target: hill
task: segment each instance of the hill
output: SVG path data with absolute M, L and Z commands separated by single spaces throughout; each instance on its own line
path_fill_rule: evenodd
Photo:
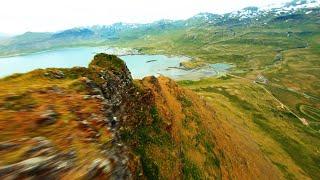
M 271 95 L 248 82 L 239 83 L 237 78 L 210 79 L 198 81 L 184 81 L 177 83 L 165 77 L 147 77 L 141 80 L 133 80 L 123 61 L 113 55 L 97 54 L 87 68 L 55 69 L 39 69 L 26 74 L 16 74 L 0 80 L 2 90 L 0 94 L 0 149 L 1 153 L 0 176 L 10 178 L 32 177 L 95 178 L 120 178 L 175 179 L 179 178 L 192 179 L 203 179 L 207 177 L 224 178 L 256 179 L 311 178 L 317 179 L 319 170 L 317 148 L 319 141 L 318 134 L 305 127 L 298 121 L 291 122 L 291 115 L 279 107 Z M 255 96 L 260 96 L 260 101 L 256 103 Z M 249 88 L 253 97 L 247 95 Z

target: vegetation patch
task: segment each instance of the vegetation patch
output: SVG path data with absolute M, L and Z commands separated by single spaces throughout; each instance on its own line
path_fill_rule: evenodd
M 180 95 L 178 98 L 178 99 L 181 103 L 184 108 L 191 107 L 192 105 L 192 101 L 190 100 L 184 96 Z
M 159 170 L 159 168 L 154 160 L 147 155 L 144 148 L 139 148 L 136 152 L 140 155 L 143 171 L 145 175 L 148 179 L 152 179 L 156 180 L 160 179 Z
M 262 116 L 258 115 L 254 117 L 253 122 L 258 125 L 261 129 L 275 140 L 281 145 L 282 149 L 284 149 L 297 165 L 302 169 L 311 177 L 315 179 L 319 179 L 320 178 L 320 174 L 318 173 L 320 170 L 319 161 L 318 163 L 319 158 L 318 156 L 310 152 L 304 145 L 288 136 L 282 132 L 276 129 L 271 127 L 268 122 L 269 121 L 264 118 L 259 118 Z
M 226 97 L 232 102 L 236 104 L 240 107 L 241 107 L 246 110 L 251 111 L 256 111 L 256 108 L 251 104 L 246 101 L 239 98 L 239 96 L 230 94 L 226 89 L 225 87 L 209 87 L 208 85 L 208 87 L 197 89 L 195 90 L 198 91 L 212 92 L 224 95 Z
M 5 98 L 5 101 L 1 104 L 0 105 L 1 106 L 6 109 L 11 110 L 17 111 L 22 110 L 31 109 L 36 106 L 37 102 L 36 101 L 31 95 L 32 94 L 26 93 L 22 93 L 24 94 L 16 95 L 10 95 Z
M 142 166 L 145 176 L 149 179 L 160 179 L 160 171 L 157 162 L 159 159 L 156 160 L 151 157 L 150 154 L 152 150 L 151 147 L 153 145 L 160 149 L 165 148 L 172 148 L 173 141 L 169 133 L 164 129 L 162 119 L 160 118 L 156 107 L 154 106 L 150 108 L 150 113 L 153 120 L 151 125 L 148 125 L 146 121 L 146 114 L 141 116 L 143 119 L 140 125 L 132 132 L 126 131 L 122 133 L 122 139 L 127 142 L 135 144 L 134 152 L 141 157 Z
M 287 166 L 283 165 L 279 163 L 273 162 L 273 164 L 275 164 L 279 170 L 283 173 L 286 179 L 290 180 L 294 180 L 296 179 L 294 175 L 295 174 L 290 173 L 288 170 Z
M 191 180 L 199 180 L 203 179 L 201 172 L 201 171 L 197 165 L 196 165 L 191 161 L 183 154 L 182 157 L 182 162 L 183 166 L 182 170 L 184 178 L 184 179 Z
M 125 63 L 120 59 L 116 56 L 114 55 L 104 54 L 106 53 L 101 53 L 96 55 L 95 55 L 93 60 L 90 64 L 89 67 L 96 66 L 103 68 L 108 68 L 112 69 L 119 70 L 125 66 Z

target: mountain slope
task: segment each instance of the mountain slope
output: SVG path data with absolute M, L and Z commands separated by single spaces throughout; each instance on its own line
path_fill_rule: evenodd
M 314 130 L 308 126 L 303 125 L 299 119 L 287 109 L 286 105 L 281 103 L 263 84 L 256 83 L 251 80 L 231 75 L 218 78 L 209 78 L 198 81 L 182 81 L 178 83 L 184 87 L 192 90 L 202 97 L 211 105 L 215 108 L 217 118 L 229 124 L 247 138 L 257 143 L 264 154 L 281 172 L 286 179 L 319 179 L 319 159 L 320 155 L 318 149 L 320 143 L 319 132 Z
M 159 167 L 159 175 L 162 179 L 171 178 L 176 179 L 182 175 L 187 179 L 204 179 L 209 177 L 217 179 L 233 178 L 246 179 L 255 179 L 253 178 L 266 179 L 270 178 L 275 179 L 281 178 L 281 174 L 267 158 L 263 154 L 255 142 L 239 133 L 236 129 L 226 122 L 218 119 L 214 108 L 209 106 L 206 102 L 189 90 L 186 90 L 180 87 L 173 81 L 164 77 L 147 77 L 140 81 L 139 85 L 151 91 L 155 98 L 155 105 L 160 123 L 153 130 L 147 128 L 146 132 L 137 132 L 138 149 L 143 148 L 145 156 L 150 157 Z M 145 135 L 146 142 L 139 142 L 140 133 L 146 133 Z M 156 131 L 158 127 L 160 132 L 165 131 L 163 136 Z M 130 139 L 129 142 L 134 144 L 137 142 Z

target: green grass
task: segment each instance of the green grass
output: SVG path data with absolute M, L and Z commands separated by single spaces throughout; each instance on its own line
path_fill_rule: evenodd
M 107 68 L 112 68 L 116 70 L 121 70 L 125 65 L 125 63 L 120 59 L 116 56 L 114 55 L 110 55 L 102 53 L 95 55 L 93 60 L 90 64 L 89 67 L 94 66 L 102 67 Z
M 318 179 L 320 178 L 320 174 L 318 173 L 320 169 L 319 160 L 320 158 L 316 154 L 310 153 L 309 149 L 299 142 L 291 138 L 285 134 L 278 130 L 270 126 L 267 119 L 262 115 L 259 114 L 254 116 L 253 121 L 255 123 L 268 135 L 270 136 L 277 141 L 286 152 L 287 152 L 297 165 L 299 165 L 308 175 L 314 179 Z
M 209 141 L 205 141 L 204 144 L 207 154 L 206 158 L 206 162 L 205 163 L 210 166 L 218 168 L 220 168 L 220 164 L 221 164 L 219 159 L 216 156 L 213 150 L 215 146 L 214 145 L 214 144 Z
M 184 155 L 182 155 L 182 166 L 183 179 L 190 180 L 199 180 L 203 179 L 203 177 L 200 169 L 191 161 Z
M 206 88 L 195 89 L 195 91 L 210 92 L 221 94 L 228 98 L 229 100 L 245 110 L 252 111 L 256 111 L 256 109 L 253 105 L 249 103 L 244 100 L 240 99 L 240 97 L 239 96 L 230 94 L 226 89 L 227 88 L 221 87 L 204 87 Z
M 191 101 L 185 97 L 183 96 L 179 96 L 178 99 L 181 103 L 184 108 L 191 107 L 192 105 L 192 101 Z
M 36 100 L 32 97 L 30 93 L 24 93 L 22 94 L 16 95 L 12 95 L 5 98 L 5 100 L 3 104 L 0 104 L 0 107 L 2 107 L 8 110 L 12 110 L 16 111 L 23 110 L 29 110 L 34 108 L 37 104 Z
M 292 173 L 288 172 L 288 168 L 286 166 L 279 163 L 277 163 L 273 162 L 284 175 L 286 179 L 290 180 L 294 180 L 298 178 L 295 178 L 295 177 Z
M 317 179 L 319 177 L 317 172 L 320 168 L 318 164 L 319 156 L 317 153 L 317 146 L 320 142 L 319 133 L 313 130 L 315 128 L 302 125 L 300 121 L 288 111 L 277 108 L 279 103 L 275 101 L 266 92 L 256 85 L 248 81 L 243 82 L 242 79 L 229 78 L 208 78 L 197 81 L 180 81 L 179 84 L 187 88 L 194 90 L 200 95 L 209 99 L 213 107 L 219 107 L 218 111 L 226 116 L 229 114 L 239 114 L 228 118 L 228 121 L 233 121 L 230 119 L 238 119 L 239 123 L 239 130 L 246 127 L 250 128 L 250 132 L 256 135 L 261 133 L 261 137 L 274 141 L 279 145 L 278 147 L 268 143 L 268 141 L 262 141 L 260 145 L 262 149 L 267 149 L 265 156 L 277 159 L 275 164 L 277 167 L 287 179 L 297 179 L 297 172 L 291 170 L 292 165 L 280 158 L 292 159 L 293 163 L 302 169 L 307 176 Z M 297 93 L 282 89 L 277 88 L 272 90 L 273 93 L 283 96 L 282 98 L 294 96 Z M 211 143 L 203 142 L 207 152 L 213 148 Z M 284 150 L 283 154 L 270 155 L 280 150 Z M 251 122 L 259 129 L 252 128 Z M 211 157 L 212 166 L 214 164 L 214 157 Z M 205 163 L 209 164 L 209 157 Z M 305 97 L 298 95 L 302 100 Z
M 143 171 L 144 173 L 148 180 L 149 179 L 156 180 L 160 179 L 159 168 L 158 166 L 153 159 L 148 156 L 145 151 L 146 151 L 142 146 L 135 151 L 140 155 Z
M 160 160 L 155 159 L 150 155 L 151 151 L 150 147 L 155 146 L 161 149 L 173 148 L 173 141 L 169 133 L 164 130 L 163 126 L 163 122 L 159 116 L 158 111 L 157 113 L 157 108 L 153 106 L 150 110 L 150 114 L 152 118 L 152 124 L 148 125 L 146 121 L 147 116 L 144 111 L 141 116 L 142 120 L 140 125 L 133 131 L 126 131 L 122 132 L 122 139 L 129 144 L 134 142 L 138 144 L 135 145 L 134 151 L 141 159 L 143 171 L 147 179 L 160 179 L 161 177 L 159 167 L 160 166 L 156 163 Z

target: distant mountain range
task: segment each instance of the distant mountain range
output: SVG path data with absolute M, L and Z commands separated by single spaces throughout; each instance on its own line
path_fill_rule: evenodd
M 9 38 L 11 36 L 5 33 L 0 33 L 0 40 L 3 39 Z
M 95 46 L 111 44 L 115 42 L 124 41 L 128 41 L 146 37 L 150 35 L 162 34 L 174 30 L 179 30 L 186 31 L 189 29 L 195 28 L 222 27 L 232 29 L 232 28 L 248 26 L 266 26 L 272 23 L 294 21 L 307 21 L 319 16 L 320 8 L 320 0 L 295 0 L 278 7 L 266 7 L 262 8 L 254 7 L 248 7 L 241 10 L 221 15 L 209 13 L 200 13 L 186 20 L 161 20 L 147 24 L 136 24 L 118 23 L 110 25 L 98 25 L 90 27 L 83 27 L 70 29 L 58 32 L 46 33 L 27 32 L 21 35 L 0 41 L 0 56 L 5 56 L 16 55 L 25 53 L 29 53 L 61 47 L 84 46 Z M 318 19 L 316 23 L 320 23 Z

